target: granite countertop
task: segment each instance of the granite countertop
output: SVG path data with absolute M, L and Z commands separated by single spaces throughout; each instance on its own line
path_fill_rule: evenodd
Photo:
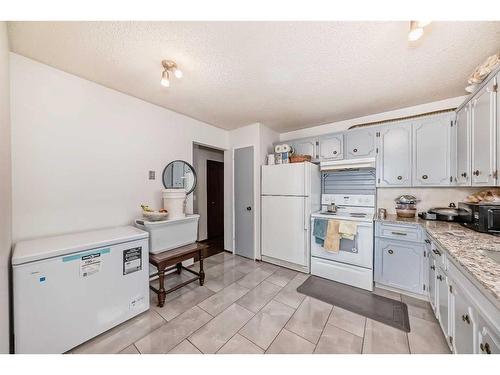
M 496 236 L 484 233 L 480 233 L 464 227 L 457 223 L 440 221 L 435 221 L 423 220 L 417 217 L 409 219 L 405 218 L 400 218 L 395 215 L 387 215 L 387 219 L 376 219 L 377 221 L 404 224 L 408 224 L 421 225 L 443 250 L 445 250 L 458 265 L 463 269 L 476 281 L 483 286 L 485 291 L 496 300 L 498 305 L 500 302 L 500 263 L 496 262 L 487 255 L 484 251 L 491 251 L 500 252 L 500 236 Z

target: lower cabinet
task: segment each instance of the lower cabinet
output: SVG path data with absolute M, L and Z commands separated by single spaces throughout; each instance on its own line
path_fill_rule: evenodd
M 438 315 L 438 311 L 436 307 L 437 305 L 437 292 L 436 294 L 437 282 L 436 262 L 432 253 L 429 253 L 429 262 L 428 260 L 429 268 L 428 275 L 427 290 L 429 298 L 429 302 L 436 316 Z
M 391 287 L 418 294 L 426 294 L 426 281 L 423 276 L 428 274 L 424 272 L 425 248 L 423 242 L 416 242 L 391 239 L 389 234 L 385 238 L 384 224 L 376 223 L 379 225 L 376 232 L 380 235 L 375 239 L 375 271 L 374 278 L 377 283 Z M 417 227 L 401 226 L 400 228 L 394 225 L 389 233 L 411 234 L 412 230 L 421 230 Z M 400 237 L 410 237 L 408 235 Z
M 479 354 L 500 354 L 500 339 L 499 335 L 495 333 L 494 329 L 480 317 L 479 320 L 479 333 L 478 337 L 479 347 Z
M 456 354 L 470 354 L 474 353 L 475 343 L 475 333 L 477 330 L 477 313 L 468 300 L 463 290 L 455 284 L 452 284 L 452 312 L 453 349 Z
M 437 281 L 436 285 L 437 291 L 437 306 L 438 312 L 439 322 L 444 333 L 448 341 L 450 337 L 449 320 L 449 284 L 447 276 L 445 272 L 441 268 L 437 268 L 437 275 L 436 277 Z

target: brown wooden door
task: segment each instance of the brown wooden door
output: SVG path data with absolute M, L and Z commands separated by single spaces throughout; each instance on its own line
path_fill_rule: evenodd
M 207 160 L 207 236 L 209 240 L 214 238 L 224 236 L 224 163 L 222 162 Z

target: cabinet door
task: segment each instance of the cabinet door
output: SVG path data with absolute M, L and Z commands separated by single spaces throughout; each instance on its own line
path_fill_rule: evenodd
M 474 353 L 474 342 L 477 322 L 476 321 L 476 312 L 469 302 L 464 292 L 453 282 L 453 291 L 452 295 L 453 299 L 452 307 L 453 315 L 452 319 L 453 321 L 453 336 L 454 338 L 453 342 L 454 352 L 457 354 L 470 354 Z
M 436 304 L 436 300 L 437 296 L 436 291 L 436 263 L 434 257 L 430 256 L 429 259 L 428 285 L 428 287 L 429 301 L 434 312 L 437 316 Z
M 472 100 L 471 109 L 472 133 L 472 186 L 491 186 L 496 184 L 496 145 L 495 102 L 496 98 L 495 93 L 494 82 L 490 82 L 489 84 L 482 88 Z
M 500 338 L 498 333 L 480 316 L 478 320 L 479 331 L 478 334 L 479 350 L 477 351 L 481 354 L 500 354 Z
M 311 139 L 306 139 L 289 142 L 289 143 L 292 147 L 294 151 L 294 153 L 304 155 L 310 155 L 314 160 L 318 159 L 317 146 L 317 139 L 315 138 L 309 138 Z
M 451 132 L 452 126 L 449 115 L 433 117 L 417 120 L 412 124 L 413 136 L 413 186 L 446 186 L 451 184 L 451 169 L 450 165 L 451 161 Z
M 377 160 L 377 186 L 411 186 L 411 126 L 408 122 L 398 125 L 390 125 L 380 129 L 377 136 L 379 153 Z
M 345 135 L 346 146 L 345 147 L 345 154 L 347 159 L 360 158 L 375 157 L 376 146 L 375 145 L 375 140 L 376 130 L 372 128 L 373 129 L 368 129 L 356 130 L 348 131 Z
M 422 275 L 422 269 L 423 245 L 400 241 L 394 241 L 378 238 L 376 246 L 376 259 L 377 257 L 376 271 L 377 281 L 383 284 L 404 290 L 420 294 L 424 293 Z
M 444 333 L 447 338 L 449 337 L 449 287 L 447 277 L 443 270 L 440 268 L 436 268 L 437 274 L 436 278 L 437 282 L 438 294 L 437 307 L 439 311 L 439 320 L 442 329 Z
M 456 157 L 457 161 L 456 176 L 456 184 L 462 186 L 470 186 L 471 182 L 471 139 L 470 106 L 469 103 L 459 111 L 456 116 L 456 132 L 457 137 L 456 146 Z
M 333 134 L 335 135 L 330 135 L 320 138 L 319 143 L 319 150 L 320 160 L 336 160 L 343 159 L 343 134 Z

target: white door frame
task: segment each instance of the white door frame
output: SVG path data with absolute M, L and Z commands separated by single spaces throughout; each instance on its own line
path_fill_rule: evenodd
M 252 201 L 253 203 L 253 214 L 254 226 L 253 230 L 254 240 L 254 260 L 257 259 L 256 254 L 257 244 L 257 240 L 255 237 L 257 232 L 256 229 L 257 224 L 256 209 L 255 192 L 256 194 L 255 185 L 255 148 L 256 148 L 254 144 L 248 144 L 239 146 L 236 147 L 232 147 L 232 167 L 231 171 L 232 175 L 232 253 L 235 254 L 235 197 L 234 182 L 235 178 L 234 169 L 235 164 L 234 162 L 235 150 L 250 147 L 252 147 L 253 151 L 253 177 L 252 179 L 254 184 Z

